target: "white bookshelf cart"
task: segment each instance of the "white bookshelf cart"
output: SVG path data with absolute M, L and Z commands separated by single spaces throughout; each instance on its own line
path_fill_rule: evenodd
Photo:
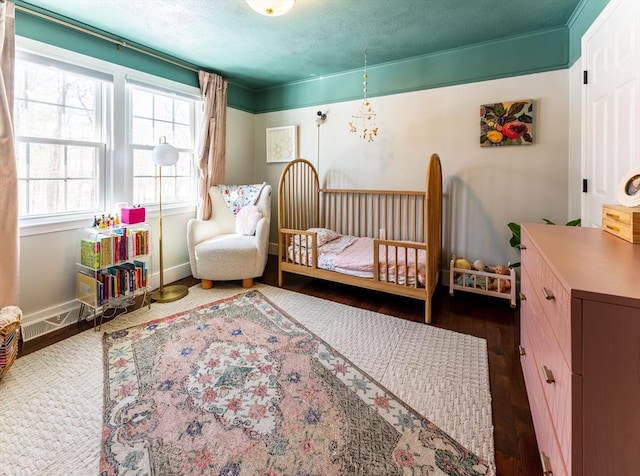
M 142 295 L 142 306 L 151 304 L 148 292 L 148 280 L 151 272 L 150 247 L 150 226 L 144 222 L 134 224 L 124 224 L 111 228 L 84 228 L 79 230 L 79 250 L 76 274 L 76 299 L 80 302 L 79 319 L 93 320 L 95 330 L 100 330 L 103 320 L 116 314 L 117 310 L 134 304 L 137 296 Z

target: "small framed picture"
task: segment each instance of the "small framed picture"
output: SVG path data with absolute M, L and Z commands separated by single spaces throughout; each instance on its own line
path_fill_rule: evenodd
M 640 206 L 640 168 L 636 168 L 627 173 L 620 181 L 617 190 L 617 197 L 622 205 L 630 207 Z
M 278 162 L 288 162 L 297 158 L 297 125 L 269 128 L 266 129 L 266 159 L 267 163 Z

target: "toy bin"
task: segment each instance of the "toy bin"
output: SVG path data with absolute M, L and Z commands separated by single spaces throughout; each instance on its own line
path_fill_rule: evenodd
M 22 317 L 22 313 L 21 309 L 15 306 L 8 306 L 0 309 L 0 379 L 5 375 L 17 357 L 21 323 Z
M 449 293 L 453 297 L 455 289 L 456 290 L 497 297 L 510 300 L 510 304 L 512 308 L 516 308 L 516 276 L 515 269 L 503 267 L 501 268 L 506 268 L 508 274 L 501 274 L 496 272 L 497 266 L 484 266 L 482 270 L 461 268 L 455 266 L 457 258 L 454 254 L 450 262 Z

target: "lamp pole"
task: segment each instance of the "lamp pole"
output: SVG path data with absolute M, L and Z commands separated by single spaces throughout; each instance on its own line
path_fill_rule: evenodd
M 183 285 L 173 285 L 165 287 L 163 276 L 164 269 L 163 254 L 163 235 L 162 192 L 162 167 L 175 165 L 178 159 L 178 151 L 172 146 L 166 143 L 165 137 L 160 138 L 160 144 L 153 149 L 152 157 L 159 170 L 159 260 L 160 284 L 158 290 L 151 293 L 151 299 L 157 302 L 171 302 L 180 299 L 188 294 L 188 288 Z

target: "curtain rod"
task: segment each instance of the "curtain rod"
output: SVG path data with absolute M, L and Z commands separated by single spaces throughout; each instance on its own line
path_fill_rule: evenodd
M 101 34 L 97 32 L 54 17 L 26 7 L 21 5 L 15 4 L 15 8 L 37 17 L 50 21 L 81 32 L 101 39 L 117 45 L 121 47 L 124 47 L 157 59 L 194 72 L 198 73 L 199 70 L 182 63 L 178 62 L 144 49 L 135 46 L 120 40 Z

